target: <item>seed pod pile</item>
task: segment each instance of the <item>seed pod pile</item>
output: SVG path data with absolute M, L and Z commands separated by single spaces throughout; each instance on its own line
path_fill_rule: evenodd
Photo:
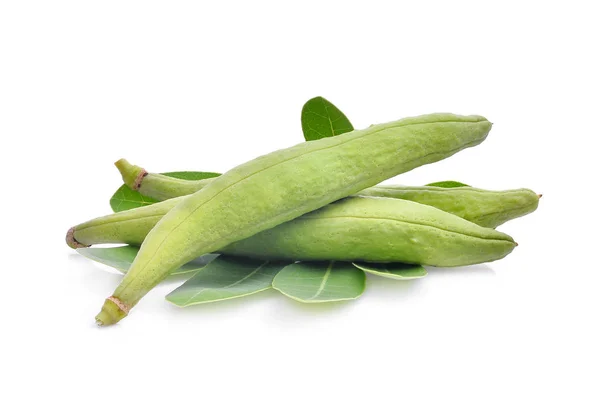
M 498 260 L 510 253 L 517 245 L 511 237 L 493 229 L 506 221 L 535 211 L 539 196 L 529 190 L 490 191 L 468 187 L 445 188 L 428 186 L 373 186 L 378 183 L 423 165 L 441 160 L 484 141 L 492 125 L 484 117 L 447 114 L 430 114 L 379 125 L 301 144 L 271 153 L 240 165 L 220 176 L 196 181 L 189 181 L 151 173 L 122 159 L 116 165 L 128 187 L 160 202 L 154 204 L 97 218 L 73 227 L 67 232 L 67 243 L 74 248 L 106 243 L 122 243 L 141 247 L 123 281 L 106 301 L 96 319 L 98 325 L 111 325 L 124 318 L 143 296 L 173 271 L 195 258 L 208 253 L 217 253 L 263 260 L 315 261 L 419 264 L 442 267 L 454 267 Z

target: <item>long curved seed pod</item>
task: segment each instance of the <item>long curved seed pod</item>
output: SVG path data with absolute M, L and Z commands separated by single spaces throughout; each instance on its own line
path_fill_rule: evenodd
M 500 191 L 485 190 L 467 186 L 451 188 L 447 188 L 428 186 L 408 186 L 380 185 L 363 190 L 358 194 L 368 196 L 385 197 L 408 200 L 429 205 L 453 214 L 484 227 L 494 228 L 508 221 L 528 214 L 536 210 L 541 196 L 528 189 L 520 189 Z
M 377 186 L 358 192 L 362 194 L 371 194 L 376 197 L 404 199 L 431 206 L 458 216 L 481 226 L 493 228 L 502 223 L 529 213 L 536 209 L 539 201 L 539 195 L 528 189 L 521 189 L 501 191 L 489 191 L 470 187 L 454 188 L 442 188 L 399 186 Z M 73 248 L 84 247 L 96 244 L 121 244 L 140 245 L 149 232 L 160 219 L 177 204 L 186 197 L 181 197 L 167 200 L 147 206 L 120 212 L 97 218 L 75 226 L 68 231 L 66 239 L 68 245 Z
M 66 242 L 72 248 L 88 247 L 95 244 L 120 244 L 141 245 L 146 236 L 161 218 L 176 205 L 182 201 L 185 197 L 180 197 L 141 207 L 111 214 L 88 221 L 75 226 L 69 229 L 66 236 Z
M 502 258 L 511 252 L 516 244 L 510 236 L 490 228 L 485 228 L 433 207 L 405 200 L 367 197 L 349 197 L 271 229 L 259 233 L 247 239 L 230 244 L 222 251 L 230 254 L 269 259 L 320 260 L 335 260 L 379 262 L 399 262 L 446 267 L 460 266 L 492 261 Z
M 409 200 L 424 204 L 430 205 L 458 216 L 481 226 L 495 228 L 508 221 L 528 214 L 536 210 L 538 206 L 540 195 L 528 189 L 519 189 L 500 191 L 485 190 L 467 186 L 449 188 L 428 186 L 378 185 L 359 191 L 356 195 L 393 198 Z M 133 189 L 137 186 L 130 182 L 142 182 L 141 188 L 138 186 L 140 193 L 154 198 L 158 200 L 165 200 L 194 193 L 216 178 L 194 181 L 169 177 L 158 174 L 147 173 L 143 168 L 129 163 L 124 158 L 115 163 L 121 173 L 126 184 Z
M 373 126 L 334 137 L 304 143 L 263 156 L 234 168 L 178 204 L 159 221 L 145 239 L 133 264 L 113 294 L 106 301 L 96 319 L 99 325 L 114 324 L 124 317 L 137 302 L 172 271 L 202 254 L 209 253 L 309 212 L 414 168 L 446 158 L 465 148 L 477 145 L 486 139 L 492 124 L 481 116 L 460 116 L 449 114 L 431 114 Z
M 122 175 L 124 183 L 130 188 L 139 192 L 143 195 L 161 201 L 176 197 L 188 195 L 198 191 L 216 179 L 217 177 L 198 180 L 188 180 L 170 177 L 165 175 L 153 173 L 149 173 L 143 168 L 136 165 L 131 165 L 126 159 L 121 159 L 114 163 Z
M 510 236 L 492 229 L 481 227 L 463 219 L 433 207 L 405 200 L 359 196 L 346 198 L 222 248 L 217 253 L 247 256 L 264 259 L 364 261 L 413 263 L 446 267 L 465 265 L 492 261 L 503 257 L 513 249 L 515 244 Z M 144 207 L 117 213 L 98 218 L 74 227 L 66 239 L 71 247 L 101 243 L 125 243 L 139 246 L 149 232 L 162 216 L 183 199 L 177 198 Z

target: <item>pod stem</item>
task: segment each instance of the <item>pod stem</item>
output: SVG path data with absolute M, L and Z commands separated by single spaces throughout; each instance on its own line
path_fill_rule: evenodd
M 131 164 L 125 159 L 123 158 L 114 163 L 121 174 L 123 179 L 124 183 L 133 190 L 139 190 L 142 183 L 143 179 L 148 173 L 145 169 L 136 165 Z
M 95 318 L 97 326 L 107 326 L 115 324 L 119 321 L 127 316 L 129 311 L 130 307 L 128 306 L 115 296 L 111 296 L 106 299 L 100 312 Z
M 74 238 L 75 228 L 73 227 L 68 230 L 68 231 L 66 235 L 66 242 L 68 246 L 74 249 L 87 247 L 91 247 L 88 245 L 86 245 L 79 242 Z

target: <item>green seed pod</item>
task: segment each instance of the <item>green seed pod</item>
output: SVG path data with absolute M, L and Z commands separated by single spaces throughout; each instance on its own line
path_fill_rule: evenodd
M 271 229 L 259 233 L 247 239 L 233 243 L 222 250 L 228 254 L 269 259 L 332 260 L 383 262 L 398 262 L 446 267 L 462 266 L 497 260 L 509 254 L 516 245 L 510 236 L 492 229 L 482 227 L 451 214 L 432 207 L 405 200 L 368 197 L 349 197 Z
M 369 196 L 385 197 L 408 200 L 429 205 L 453 214 L 484 227 L 494 228 L 510 220 L 530 213 L 536 210 L 541 196 L 528 189 L 521 189 L 501 191 L 490 191 L 467 186 L 451 188 L 447 188 L 428 186 L 392 186 L 382 185 L 363 190 L 359 194 Z
M 495 228 L 508 221 L 528 214 L 536 210 L 541 196 L 528 189 L 520 189 L 500 191 L 493 191 L 475 188 L 468 186 L 447 188 L 443 187 L 424 186 L 378 185 L 359 191 L 356 195 L 402 199 L 433 206 L 485 227 Z M 122 158 L 116 164 L 128 186 L 136 187 L 128 182 L 141 181 L 142 185 L 139 189 L 140 193 L 154 198 L 158 200 L 166 200 L 174 197 L 189 195 L 199 190 L 216 178 L 212 178 L 196 181 L 192 181 L 164 176 L 159 174 L 147 174 L 143 168 L 132 165 Z
M 450 114 L 432 114 L 374 126 L 342 135 L 304 143 L 263 156 L 234 168 L 175 206 L 158 222 L 145 239 L 133 264 L 112 296 L 107 299 L 96 319 L 99 325 L 114 324 L 126 316 L 129 310 L 150 290 L 174 270 L 202 254 L 213 252 L 233 243 L 322 207 L 332 202 L 414 168 L 446 158 L 465 148 L 475 146 L 483 141 L 491 128 L 491 123 L 480 116 L 458 116 Z
M 154 173 L 149 173 L 143 168 L 136 165 L 131 165 L 126 159 L 121 159 L 114 163 L 119 170 L 126 185 L 133 190 L 139 191 L 141 194 L 152 198 L 161 201 L 194 193 L 210 183 L 217 178 L 210 178 L 199 180 L 188 180 L 176 178 Z
M 182 201 L 185 197 L 180 197 L 164 201 L 146 206 L 111 214 L 91 220 L 73 227 L 67 232 L 66 239 L 67 244 L 72 248 L 88 247 L 95 244 L 114 244 L 123 243 L 133 245 L 141 245 L 146 236 L 161 218 L 177 204 Z
M 489 228 L 485 228 L 433 207 L 399 199 L 368 197 L 349 197 L 222 248 L 217 253 L 246 256 L 263 259 L 361 261 L 414 263 L 444 267 L 460 266 L 492 261 L 504 257 L 515 247 L 512 237 Z M 125 243 L 138 246 L 162 216 L 184 198 L 176 198 L 159 203 L 98 218 L 72 228 L 67 238 L 69 245 L 75 247 L 99 243 Z

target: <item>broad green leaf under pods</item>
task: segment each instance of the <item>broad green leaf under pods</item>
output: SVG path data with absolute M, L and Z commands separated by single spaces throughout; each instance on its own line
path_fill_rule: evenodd
M 123 211 L 144 206 L 158 202 L 158 200 L 148 196 L 142 195 L 139 191 L 135 191 L 123 183 L 117 190 L 110 199 L 110 203 L 111 209 L 115 212 Z M 221 175 L 217 173 L 192 171 L 177 171 L 175 172 L 169 172 L 160 174 L 170 177 L 191 181 L 208 179 Z
M 139 250 L 138 246 L 117 246 L 119 247 L 95 248 L 81 248 L 75 249 L 78 253 L 92 260 L 114 268 L 123 273 L 127 272 Z M 172 273 L 172 275 L 178 275 L 196 271 L 202 268 L 219 255 L 217 254 L 206 254 L 184 265 Z
M 250 295 L 271 288 L 274 276 L 289 262 L 283 262 L 256 260 L 241 257 L 219 256 L 208 264 L 182 285 L 166 296 L 168 301 L 180 307 L 184 307 L 196 304 L 212 302 L 235 298 Z
M 273 281 L 273 287 L 285 295 L 297 301 L 308 303 L 315 303 L 339 301 L 357 299 L 365 290 L 365 275 L 363 271 L 355 267 L 350 262 L 316 262 L 300 262 L 288 265 L 279 272 Z
M 353 262 L 354 266 L 366 272 L 376 275 L 397 280 L 409 280 L 421 278 L 427 275 L 426 269 L 419 265 L 399 263 L 375 263 Z
M 306 141 L 316 140 L 328 137 L 336 136 L 354 130 L 353 126 L 348 119 L 338 108 L 323 97 L 315 97 L 306 102 L 302 109 L 301 120 L 303 133 Z

